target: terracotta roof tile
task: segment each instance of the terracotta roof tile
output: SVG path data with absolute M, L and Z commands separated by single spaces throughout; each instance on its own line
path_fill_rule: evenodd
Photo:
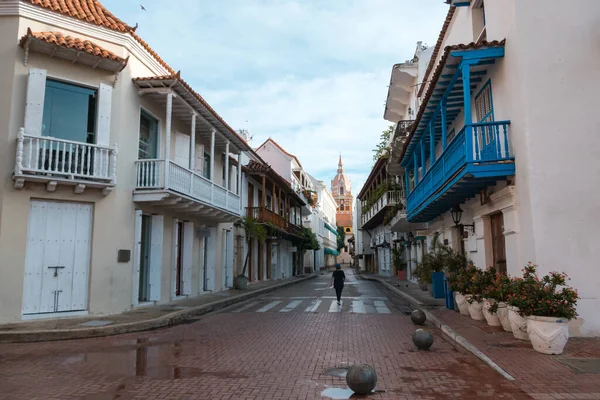
M 149 52 L 151 56 L 155 58 L 170 74 L 174 75 L 176 74 L 175 70 L 170 67 L 148 44 L 138 35 L 135 33 L 133 29 L 129 32 L 136 41 L 141 44 L 144 49 Z
M 97 0 L 25 0 L 32 4 L 38 6 L 81 20 L 97 25 L 121 32 L 128 32 L 133 29 L 111 13 Z
M 503 46 L 506 40 L 504 39 L 500 41 L 495 40 L 490 42 L 482 41 L 476 43 L 472 42 L 468 44 L 460 44 L 445 47 L 443 56 L 441 58 L 436 69 L 424 99 L 421 104 L 415 120 L 409 128 L 408 136 L 404 144 L 399 160 L 402 161 L 403 158 L 423 115 L 427 108 L 430 98 L 433 93 L 438 80 L 444 69 L 446 61 L 451 52 L 457 50 L 466 50 L 477 49 L 487 47 L 494 47 Z M 432 63 L 435 62 L 432 57 Z
M 446 33 L 455 11 L 456 7 L 451 5 L 450 7 L 445 20 L 432 54 L 431 59 L 425 73 L 421 87 L 419 89 L 418 96 L 420 97 L 426 85 L 427 80 L 435 64 L 436 59 L 444 39 Z
M 28 39 L 31 38 L 53 44 L 57 46 L 84 52 L 91 55 L 126 64 L 127 60 L 100 46 L 88 40 L 84 40 L 70 36 L 64 36 L 64 34 L 60 32 L 32 32 L 29 27 L 27 34 L 22 37 L 20 41 L 20 46 L 24 47 Z

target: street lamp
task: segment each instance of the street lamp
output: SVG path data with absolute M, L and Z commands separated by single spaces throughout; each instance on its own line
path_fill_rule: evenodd
M 473 231 L 474 234 L 474 224 L 467 225 L 463 224 L 460 224 L 461 219 L 463 212 L 463 211 L 457 203 L 452 209 L 451 212 L 452 219 L 457 229 L 460 229 L 460 227 L 470 227 Z

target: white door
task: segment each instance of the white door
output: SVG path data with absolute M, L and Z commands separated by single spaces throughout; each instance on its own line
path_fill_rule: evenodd
M 179 132 L 175 132 L 175 154 L 174 159 L 175 163 L 185 168 L 189 168 L 190 144 L 190 136 L 183 134 Z
M 22 310 L 23 314 L 36 314 L 87 310 L 88 300 L 88 277 L 89 273 L 93 208 L 91 204 L 44 201 L 31 200 L 25 266 L 25 275 Z

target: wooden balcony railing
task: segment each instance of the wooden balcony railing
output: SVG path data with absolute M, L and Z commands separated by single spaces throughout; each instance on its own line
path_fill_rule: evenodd
M 253 218 L 260 223 L 271 224 L 277 228 L 281 229 L 283 231 L 296 236 L 301 236 L 302 232 L 301 228 L 294 224 L 288 221 L 282 216 L 265 207 L 247 207 L 246 210 L 247 210 L 246 214 L 248 218 Z

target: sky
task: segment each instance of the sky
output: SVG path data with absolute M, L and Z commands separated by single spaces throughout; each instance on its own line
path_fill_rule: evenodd
M 358 194 L 373 164 L 373 152 L 382 131 L 391 124 L 382 119 L 392 65 L 413 58 L 417 40 L 434 47 L 448 8 L 443 0 L 172 0 L 168 2 L 164 0 L 102 0 L 103 4 L 115 15 L 130 25 L 140 24 L 137 33 L 202 96 L 235 129 L 248 129 L 252 137 L 251 146 L 256 147 L 271 137 L 291 153 L 297 156 L 307 172 L 329 185 L 337 170 L 338 158 L 342 155 L 345 172 L 350 176 L 354 195 Z

